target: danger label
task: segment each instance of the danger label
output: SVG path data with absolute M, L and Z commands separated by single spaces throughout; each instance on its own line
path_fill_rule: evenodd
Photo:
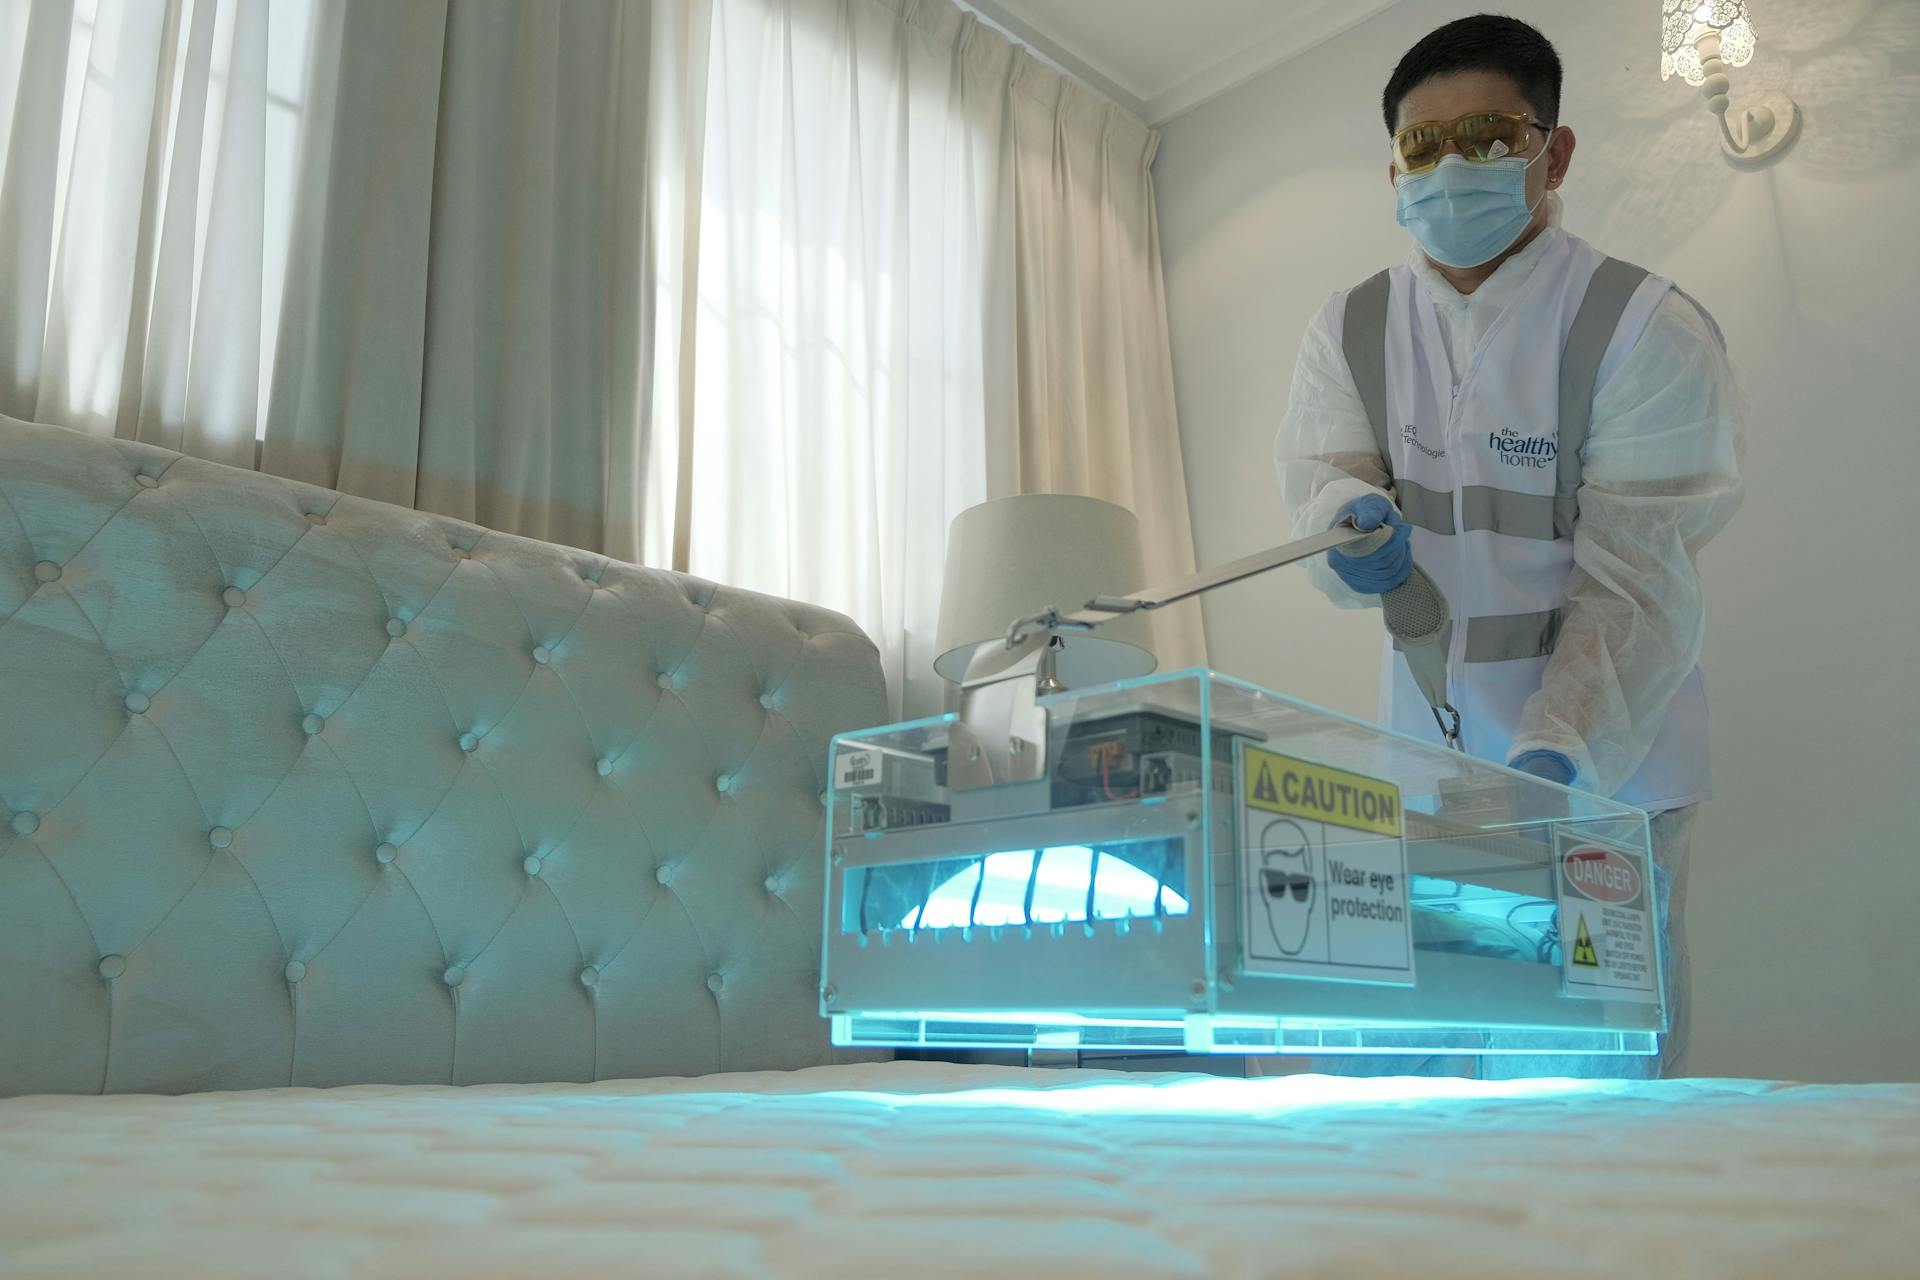
M 1571 997 L 1653 1003 L 1659 1002 L 1653 894 L 1644 853 L 1583 838 L 1563 829 L 1556 834 L 1559 923 L 1562 939 L 1564 992 Z
M 1405 846 L 1402 833 L 1400 792 L 1393 784 L 1270 752 L 1241 740 L 1236 745 L 1242 956 L 1243 972 L 1412 985 L 1415 979 Z

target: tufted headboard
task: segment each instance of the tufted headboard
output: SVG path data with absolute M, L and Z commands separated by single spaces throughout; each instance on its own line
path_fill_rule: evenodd
M 0 418 L 0 1093 L 199 1090 L 376 1082 L 559 1081 L 811 1065 L 832 1058 L 816 996 L 822 904 L 822 797 L 829 735 L 886 718 L 881 668 L 869 639 L 840 615 L 133 444 Z

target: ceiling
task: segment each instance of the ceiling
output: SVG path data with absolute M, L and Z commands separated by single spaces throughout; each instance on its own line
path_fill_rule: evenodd
M 962 0 L 967 6 L 1156 125 L 1354 26 L 1399 0 Z

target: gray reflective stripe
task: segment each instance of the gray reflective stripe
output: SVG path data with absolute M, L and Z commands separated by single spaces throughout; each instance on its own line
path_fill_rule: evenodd
M 1467 636 L 1464 659 L 1468 663 L 1500 662 L 1549 656 L 1553 652 L 1563 620 L 1562 610 L 1550 610 L 1538 613 L 1478 616 L 1467 620 Z M 1450 649 L 1453 623 L 1449 621 L 1439 642 L 1442 648 Z M 1405 647 L 1395 638 L 1392 646 L 1399 651 Z
M 1556 538 L 1556 500 L 1553 496 L 1529 494 L 1483 486 L 1466 486 L 1462 492 L 1462 514 L 1464 528 L 1469 531 L 1490 531 L 1510 536 L 1551 541 Z
M 1489 531 L 1509 536 L 1549 541 L 1555 539 L 1555 499 L 1549 495 L 1535 495 L 1483 486 L 1468 486 L 1461 492 L 1462 528 L 1466 531 Z M 1414 481 L 1402 478 L 1393 481 L 1399 507 L 1408 522 L 1438 535 L 1451 536 L 1456 532 L 1453 491 L 1432 490 Z
M 1553 516 L 1554 531 L 1562 538 L 1571 538 L 1578 513 L 1578 491 L 1581 481 L 1581 455 L 1588 433 L 1598 372 L 1630 299 L 1649 275 L 1643 268 L 1609 257 L 1594 272 L 1568 334 L 1561 361 L 1556 485 Z
M 1388 474 L 1392 474 L 1391 438 L 1386 418 L 1387 377 L 1386 370 L 1386 323 L 1390 292 L 1390 272 L 1382 271 L 1348 292 L 1342 330 L 1342 344 L 1349 368 L 1373 429 L 1380 456 Z
M 1435 491 L 1410 480 L 1399 479 L 1394 482 L 1398 506 L 1408 523 L 1440 535 L 1451 535 L 1455 532 L 1452 491 Z
M 1468 619 L 1464 661 L 1471 663 L 1508 661 L 1546 656 L 1553 652 L 1563 618 L 1562 610 L 1551 610 L 1537 613 L 1477 616 Z

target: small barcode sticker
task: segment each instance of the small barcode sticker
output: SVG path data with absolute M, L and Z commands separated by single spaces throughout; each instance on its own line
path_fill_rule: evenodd
M 867 751 L 843 752 L 836 761 L 835 789 L 844 790 L 871 784 L 879 779 L 878 759 L 874 752 Z

